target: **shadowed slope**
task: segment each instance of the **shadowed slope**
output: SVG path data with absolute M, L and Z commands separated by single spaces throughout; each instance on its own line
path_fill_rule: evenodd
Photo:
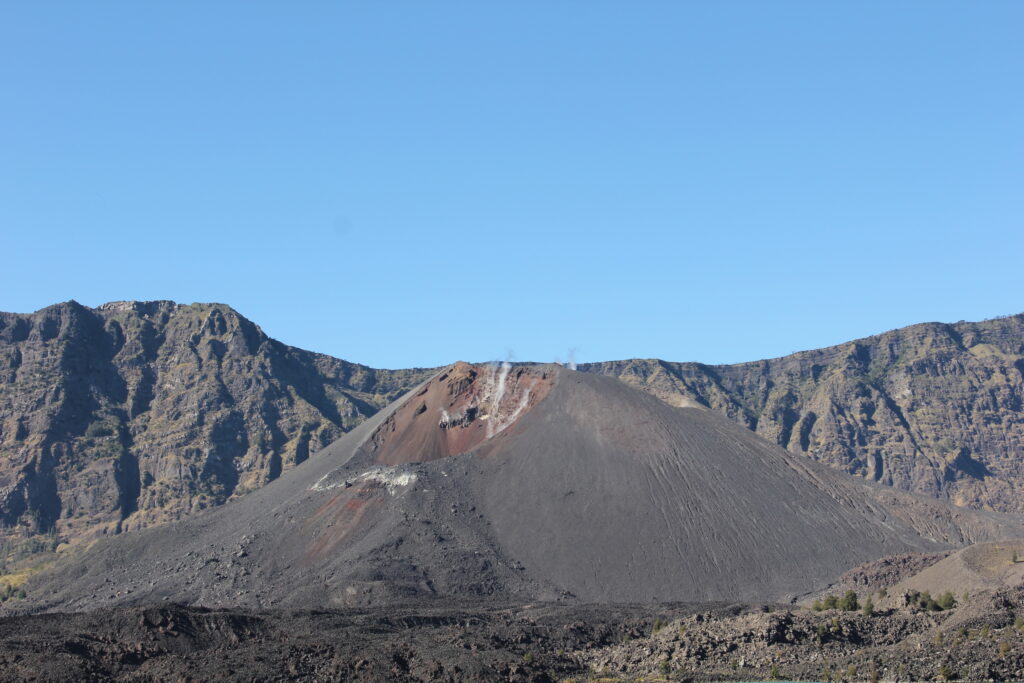
M 552 367 L 506 370 L 504 390 L 497 391 L 500 370 L 459 365 L 448 368 L 299 467 L 250 496 L 185 522 L 102 542 L 30 583 L 31 609 L 76 609 L 168 599 L 206 605 L 282 605 L 304 607 L 385 602 L 432 596 L 491 596 L 602 601 L 694 600 L 790 597 L 823 586 L 849 566 L 893 552 L 936 549 L 1020 533 L 1017 520 L 959 510 L 863 482 L 786 452 L 709 410 L 673 407 L 615 380 Z

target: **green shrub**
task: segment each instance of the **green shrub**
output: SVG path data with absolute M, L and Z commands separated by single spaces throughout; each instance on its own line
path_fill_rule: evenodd
M 96 438 L 110 436 L 116 434 L 116 424 L 108 419 L 103 419 L 89 424 L 85 431 L 85 436 L 89 438 Z
M 854 611 L 858 609 L 859 605 L 856 594 L 853 590 L 848 590 L 839 603 L 838 607 L 845 611 Z

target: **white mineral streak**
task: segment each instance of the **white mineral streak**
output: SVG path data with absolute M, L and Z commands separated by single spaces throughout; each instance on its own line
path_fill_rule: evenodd
M 359 482 L 372 482 L 384 485 L 388 492 L 394 495 L 399 488 L 406 487 L 416 482 L 418 476 L 413 472 L 404 469 L 400 466 L 386 467 L 373 467 L 351 479 L 340 479 L 328 483 L 324 480 L 338 473 L 332 472 L 325 475 L 312 486 L 310 490 L 319 491 L 326 491 L 350 485 Z
M 499 419 L 501 407 L 501 402 L 506 391 L 507 378 L 511 368 L 511 364 L 506 360 L 501 365 L 497 378 L 494 394 L 491 400 L 489 414 L 495 418 L 493 421 L 489 421 L 487 425 L 487 437 L 489 438 L 501 430 L 499 427 L 500 423 Z

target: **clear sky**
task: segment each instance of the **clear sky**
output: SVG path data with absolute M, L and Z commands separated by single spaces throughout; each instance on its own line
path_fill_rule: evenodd
M 123 298 L 226 302 L 286 343 L 385 368 L 505 357 L 546 362 L 574 348 L 580 361 L 641 357 L 722 362 L 752 360 L 840 342 L 916 322 L 981 319 L 1024 309 L 1024 2 L 861 1 L 545 2 L 77 2 L 3 2 L 0 12 L 0 310 L 27 312 L 71 298 L 89 306 Z

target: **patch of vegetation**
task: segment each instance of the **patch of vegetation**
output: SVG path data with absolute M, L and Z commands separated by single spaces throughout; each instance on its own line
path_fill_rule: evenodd
M 669 659 L 666 657 L 660 661 L 659 666 L 659 671 L 661 674 L 666 676 L 671 673 L 672 667 Z
M 111 418 L 106 418 L 90 423 L 86 429 L 84 436 L 88 438 L 99 438 L 103 437 L 114 436 L 117 432 L 119 425 L 118 420 Z
M 930 592 L 926 591 L 922 592 L 915 591 L 911 591 L 908 596 L 909 601 L 911 605 L 916 605 L 922 609 L 930 611 L 944 611 L 949 610 L 955 607 L 957 603 L 956 599 L 949 590 L 941 594 L 936 598 L 931 596 Z
M 854 591 L 848 590 L 841 598 L 831 594 L 827 595 L 823 600 L 815 600 L 811 607 L 815 611 L 819 611 L 835 609 L 846 611 L 855 611 L 860 608 L 857 595 Z
M 19 566 L 24 559 L 41 554 L 55 551 L 60 542 L 55 531 L 51 530 L 48 534 L 28 538 L 20 540 L 9 540 L 0 542 L 0 575 L 5 575 L 14 568 Z
M 7 583 L 0 582 L 0 604 L 11 599 L 23 599 L 26 597 L 26 593 L 23 587 L 15 587 Z

